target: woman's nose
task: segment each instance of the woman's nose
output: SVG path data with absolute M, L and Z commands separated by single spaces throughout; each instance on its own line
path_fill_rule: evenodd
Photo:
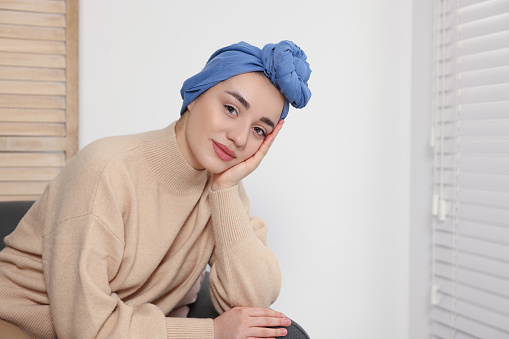
M 246 143 L 248 138 L 249 132 L 249 127 L 238 124 L 238 125 L 231 128 L 229 130 L 227 134 L 227 138 L 231 140 L 237 147 L 243 147 Z

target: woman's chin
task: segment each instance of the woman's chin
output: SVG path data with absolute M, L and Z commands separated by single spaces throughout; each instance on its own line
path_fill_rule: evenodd
M 237 164 L 233 162 L 229 163 L 227 162 L 223 162 L 219 163 L 215 162 L 204 166 L 207 171 L 213 174 L 218 174 L 222 173 L 226 171 L 232 167 L 236 165 Z

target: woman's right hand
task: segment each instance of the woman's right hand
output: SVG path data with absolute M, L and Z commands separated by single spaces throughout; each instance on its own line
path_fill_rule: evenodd
M 234 307 L 213 320 L 214 332 L 215 339 L 234 339 L 257 338 L 272 338 L 285 336 L 288 331 L 284 328 L 272 328 L 275 327 L 288 327 L 291 323 L 290 319 L 286 318 L 284 314 L 266 308 L 244 307 Z

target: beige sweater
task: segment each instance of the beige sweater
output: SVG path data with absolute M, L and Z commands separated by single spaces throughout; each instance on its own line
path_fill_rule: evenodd
M 136 135 L 107 138 L 93 143 L 82 150 L 49 185 L 12 234 L 5 238 L 6 247 L 0 254 L 0 317 L 19 326 L 35 337 L 42 338 L 214 338 L 212 319 L 169 318 L 165 317 L 189 291 L 207 264 L 211 264 L 210 291 L 215 308 L 221 312 L 235 306 L 251 306 L 268 307 L 278 296 L 281 281 L 279 267 L 273 253 L 266 247 L 266 225 L 261 219 L 249 217 L 248 200 L 242 185 L 214 192 L 210 190 L 210 173 L 193 169 L 184 159 L 178 148 L 173 124 L 164 129 Z

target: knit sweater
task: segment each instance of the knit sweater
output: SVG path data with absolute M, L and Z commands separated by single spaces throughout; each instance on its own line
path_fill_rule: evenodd
M 5 238 L 6 247 L 0 254 L 0 317 L 19 326 L 36 338 L 214 338 L 212 319 L 169 318 L 165 316 L 174 309 L 195 283 L 206 265 L 210 265 L 210 291 L 214 306 L 221 313 L 235 306 L 268 307 L 278 296 L 281 280 L 279 267 L 273 254 L 266 246 L 266 224 L 259 218 L 250 217 L 248 200 L 242 184 L 216 191 L 210 189 L 211 173 L 193 169 L 185 160 L 177 146 L 174 123 L 165 129 L 134 135 L 107 138 L 94 142 L 80 151 L 48 186 L 11 235 Z

